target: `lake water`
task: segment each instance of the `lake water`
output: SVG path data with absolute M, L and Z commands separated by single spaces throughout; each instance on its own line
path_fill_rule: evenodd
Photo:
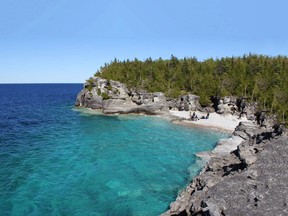
M 227 134 L 208 130 L 194 129 L 172 124 L 168 121 L 158 117 L 136 116 L 129 115 L 119 116 L 111 116 L 93 115 L 86 112 L 80 112 L 73 106 L 78 92 L 82 89 L 83 84 L 15 84 L 7 85 L 1 84 L 0 89 L 0 215 L 124 215 L 157 215 L 166 210 L 170 203 L 176 198 L 177 194 L 201 168 L 195 157 L 196 152 L 211 150 L 219 139 L 227 137 Z

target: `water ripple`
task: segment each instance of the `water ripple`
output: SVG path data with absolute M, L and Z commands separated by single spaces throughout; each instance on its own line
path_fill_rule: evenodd
M 3 111 L 0 115 L 0 215 L 157 215 L 165 210 L 180 190 L 200 168 L 196 161 L 195 153 L 212 149 L 218 139 L 228 135 L 178 126 L 159 118 L 138 116 L 100 116 L 75 112 L 72 108 L 77 92 L 81 89 L 83 85 L 0 85 L 0 107 Z

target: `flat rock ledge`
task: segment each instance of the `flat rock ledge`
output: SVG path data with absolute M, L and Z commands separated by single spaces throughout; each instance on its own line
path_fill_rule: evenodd
M 284 127 L 278 125 L 268 128 L 261 128 L 257 125 L 250 122 L 241 122 L 235 130 L 232 136 L 226 140 L 221 140 L 214 150 L 208 155 L 204 153 L 198 155 L 205 157 L 208 161 L 202 170 L 180 194 L 174 202 L 170 204 L 170 209 L 161 215 L 163 216 L 174 215 L 203 216 L 217 216 L 270 215 L 288 215 L 288 157 L 288 137 Z

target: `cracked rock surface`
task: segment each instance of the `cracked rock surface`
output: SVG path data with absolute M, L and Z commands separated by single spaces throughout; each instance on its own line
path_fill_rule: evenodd
M 278 131 L 279 127 L 261 128 L 257 125 L 249 123 L 240 124 L 232 135 L 241 137 L 243 140 L 237 149 L 227 154 L 212 154 L 211 158 L 199 175 L 195 177 L 192 181 L 178 196 L 175 202 L 171 203 L 169 210 L 161 215 L 191 215 L 195 216 L 202 215 L 220 216 L 267 215 L 288 215 L 288 141 L 288 137 L 284 130 Z

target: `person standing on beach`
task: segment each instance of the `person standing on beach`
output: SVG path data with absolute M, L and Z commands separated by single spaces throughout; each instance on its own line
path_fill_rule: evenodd
M 197 117 L 197 116 L 194 111 L 192 117 L 191 115 L 191 120 L 194 121 L 196 121 Z

